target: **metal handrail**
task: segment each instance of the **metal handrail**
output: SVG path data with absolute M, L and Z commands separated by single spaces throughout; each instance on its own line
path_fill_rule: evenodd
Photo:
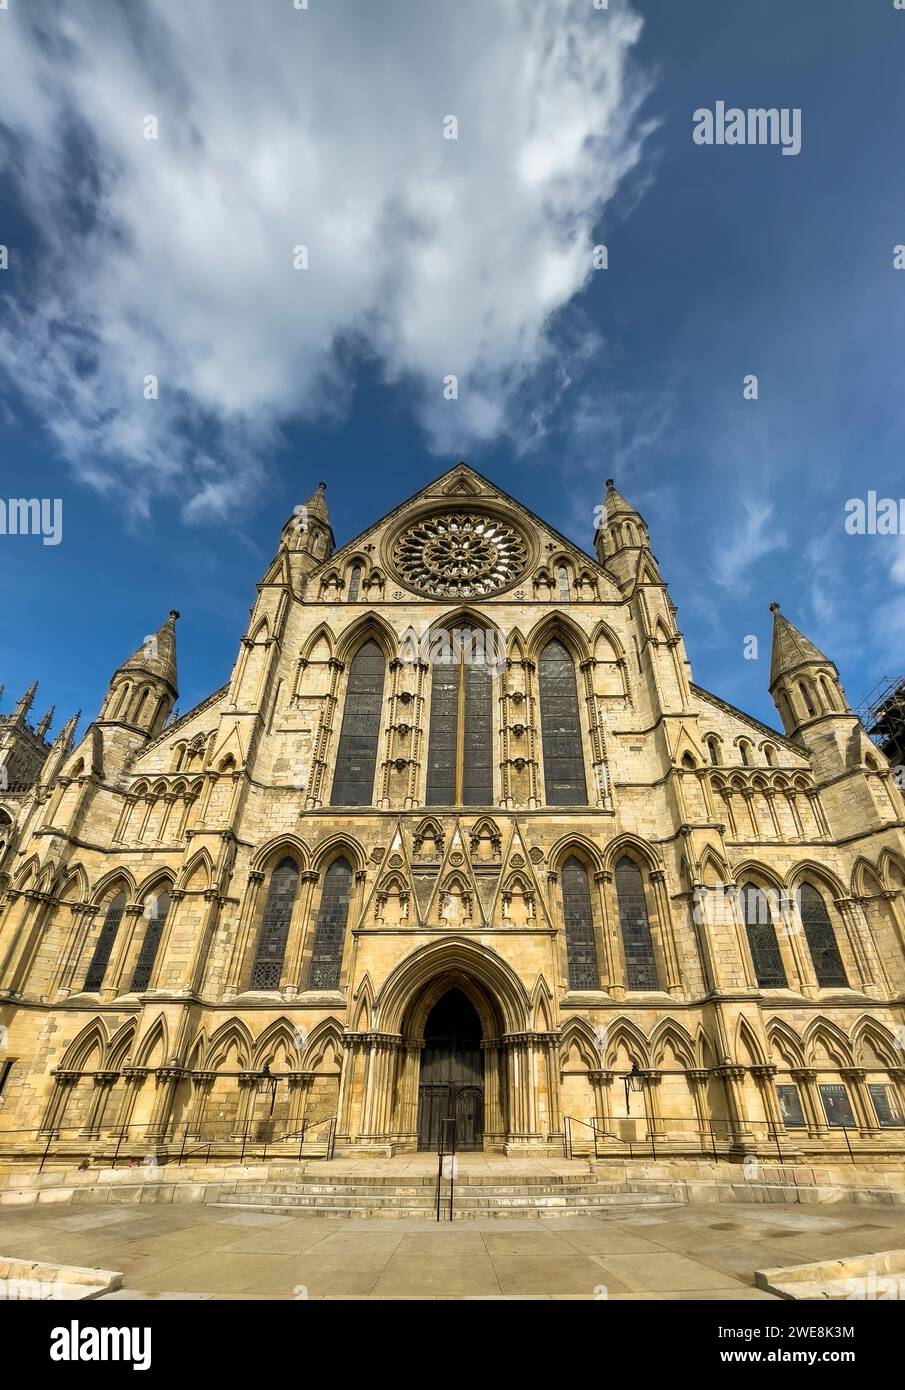
M 450 1171 L 449 1220 L 453 1221 L 456 1159 L 456 1119 L 452 1117 L 441 1118 L 441 1136 L 438 1149 L 438 1165 L 436 1189 L 436 1220 L 441 1221 L 441 1198 L 444 1158 L 451 1158 Z M 448 1139 L 450 1132 L 452 1137 Z
M 121 1160 L 134 1157 L 137 1148 L 153 1155 L 158 1163 L 179 1162 L 200 1154 L 206 1163 L 221 1156 L 232 1162 L 251 1151 L 266 1160 L 273 1147 L 299 1140 L 299 1157 L 317 1129 L 324 1127 L 325 1158 L 334 1158 L 338 1119 L 336 1115 L 312 1122 L 306 1121 L 299 1129 L 254 1141 L 249 1118 L 237 1133 L 234 1119 L 162 1126 L 159 1122 L 65 1125 L 56 1124 L 27 1128 L 0 1128 L 0 1161 L 19 1163 L 33 1155 L 41 1172 L 51 1160 L 94 1166 L 106 1163 L 115 1168 Z M 855 1164 L 878 1153 L 902 1154 L 905 1126 L 884 1125 L 867 1137 L 851 1125 L 822 1125 L 819 1131 L 803 1126 L 788 1127 L 778 1120 L 759 1120 L 659 1115 L 655 1132 L 648 1116 L 648 1135 L 632 1140 L 605 1127 L 611 1122 L 596 1116 L 590 1123 L 576 1116 L 563 1117 L 561 1140 L 565 1157 L 574 1155 L 574 1124 L 593 1131 L 595 1159 L 614 1152 L 603 1141 L 613 1141 L 632 1158 L 671 1152 L 718 1158 L 739 1156 L 739 1132 L 747 1132 L 751 1146 L 769 1145 L 780 1163 L 799 1157 L 803 1146 L 805 1155 L 825 1161 L 832 1156 Z M 819 1145 L 819 1155 L 808 1153 L 813 1144 Z

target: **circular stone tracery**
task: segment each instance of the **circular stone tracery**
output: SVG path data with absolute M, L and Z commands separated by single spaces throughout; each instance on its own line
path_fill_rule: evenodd
M 514 582 L 525 567 L 527 556 L 526 541 L 512 524 L 494 517 L 471 512 L 455 512 L 436 515 L 414 523 L 397 539 L 393 553 L 394 562 L 404 582 L 417 591 L 450 598 L 486 596 L 497 592 Z

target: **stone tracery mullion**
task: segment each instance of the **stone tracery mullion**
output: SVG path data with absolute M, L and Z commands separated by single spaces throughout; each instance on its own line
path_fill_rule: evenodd
M 322 699 L 320 718 L 317 734 L 313 745 L 309 793 L 306 799 L 306 808 L 314 808 L 323 803 L 323 782 L 327 764 L 327 754 L 333 729 L 334 717 L 338 702 L 338 685 L 346 665 L 336 658 L 330 658 L 327 664 L 330 672 L 330 689 Z

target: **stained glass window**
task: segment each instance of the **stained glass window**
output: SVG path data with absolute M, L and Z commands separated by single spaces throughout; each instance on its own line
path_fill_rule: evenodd
M 281 861 L 273 871 L 258 940 L 250 987 L 254 989 L 275 990 L 279 987 L 289 929 L 298 883 L 298 868 L 294 861 L 287 857 Z
M 431 705 L 426 800 L 427 805 L 491 805 L 493 796 L 493 762 L 492 677 L 484 642 L 460 643 L 456 642 L 437 654 L 432 664 Z
M 779 948 L 767 894 L 751 882 L 742 889 L 741 900 L 748 941 L 757 983 L 760 988 L 787 988 L 787 978 Z
M 569 989 L 600 989 L 600 982 L 587 871 L 581 862 L 574 857 L 567 860 L 562 869 L 562 897 L 567 953 Z
M 350 575 L 349 589 L 347 597 L 347 602 L 354 602 L 358 601 L 360 588 L 361 575 L 362 571 L 360 566 L 354 566 Z
M 845 987 L 849 984 L 831 922 L 821 894 L 811 884 L 803 884 L 798 893 L 798 906 L 813 964 L 818 985 L 822 987 Z
M 379 736 L 385 665 L 383 654 L 375 641 L 369 639 L 358 651 L 350 666 L 342 725 L 337 754 L 331 801 L 332 805 L 366 805 L 372 802 Z
M 451 805 L 456 803 L 459 688 L 460 668 L 458 662 L 435 660 L 432 664 L 430 725 L 426 801 L 428 805 Z
M 316 926 L 308 984 L 308 989 L 335 989 L 339 987 L 344 942 L 352 884 L 352 867 L 345 858 L 337 858 L 326 871 Z
M 96 991 L 101 989 L 119 927 L 125 910 L 126 896 L 124 892 L 120 892 L 113 898 L 108 907 L 102 928 L 96 944 L 83 987 L 87 991 Z
M 622 858 L 616 866 L 615 877 L 621 931 L 627 971 L 627 989 L 632 990 L 655 990 L 659 987 L 643 883 L 641 872 L 632 860 Z
M 463 699 L 462 724 L 462 787 L 461 804 L 469 806 L 492 804 L 493 792 L 492 742 L 492 676 L 487 664 L 463 660 L 462 671 Z
M 570 805 L 587 804 L 587 794 L 574 663 L 566 647 L 558 639 L 549 642 L 542 652 L 539 665 L 539 682 L 546 799 L 548 805 Z
M 571 597 L 568 571 L 566 567 L 561 565 L 557 569 L 557 575 L 558 595 L 560 602 L 569 602 Z
M 147 915 L 145 933 L 131 984 L 131 991 L 136 992 L 146 990 L 149 986 L 150 980 L 171 900 L 168 893 L 164 892 L 159 895 L 151 897 L 148 901 L 153 911 Z

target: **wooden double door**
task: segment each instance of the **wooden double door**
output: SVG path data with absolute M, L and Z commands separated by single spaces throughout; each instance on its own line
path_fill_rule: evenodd
M 455 1146 L 458 1151 L 482 1149 L 483 1143 L 484 1113 L 484 1080 L 481 1024 L 473 1005 L 459 990 L 451 989 L 435 1005 L 427 1020 L 419 1086 L 418 1131 L 419 1149 L 437 1151 L 443 1138 L 449 1140 L 450 1126 L 442 1124 L 446 1120 L 455 1120 Z

